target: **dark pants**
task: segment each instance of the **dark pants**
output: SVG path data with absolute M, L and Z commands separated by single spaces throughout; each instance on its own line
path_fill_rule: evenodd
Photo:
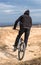
M 16 39 L 15 42 L 15 46 L 17 46 L 20 38 L 23 33 L 25 33 L 24 38 L 25 45 L 27 46 L 28 37 L 29 37 L 30 30 L 26 29 L 20 29 L 19 34 L 18 34 Z

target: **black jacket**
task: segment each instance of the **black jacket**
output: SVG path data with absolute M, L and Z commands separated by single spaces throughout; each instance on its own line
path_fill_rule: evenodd
M 29 28 L 27 27 L 31 28 L 32 24 L 32 21 L 31 17 L 25 14 L 21 16 L 15 21 L 14 28 L 15 29 L 18 22 L 20 22 L 20 28 Z

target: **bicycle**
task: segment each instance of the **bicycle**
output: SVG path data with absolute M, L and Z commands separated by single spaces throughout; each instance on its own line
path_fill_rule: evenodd
M 26 46 L 23 39 L 24 38 L 20 38 L 19 40 L 17 50 L 18 48 L 18 60 L 22 60 L 24 58 Z M 30 25 L 29 27 L 25 27 L 25 28 L 30 29 Z M 15 30 L 20 31 L 18 29 Z
M 22 60 L 24 58 L 25 52 L 25 44 L 23 38 L 20 38 L 18 44 L 17 48 L 18 52 L 18 60 Z M 15 29 L 18 31 L 20 30 Z

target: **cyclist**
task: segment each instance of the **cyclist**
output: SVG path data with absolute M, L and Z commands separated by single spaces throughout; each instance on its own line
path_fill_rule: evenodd
M 24 42 L 27 48 L 27 43 L 30 32 L 30 30 L 32 26 L 32 18 L 30 16 L 30 11 L 28 10 L 26 10 L 23 15 L 20 16 L 15 22 L 13 29 L 16 29 L 17 23 L 20 22 L 20 26 L 19 35 L 18 33 L 17 37 L 15 41 L 15 44 L 13 45 L 14 47 L 14 51 L 18 50 L 17 49 L 18 43 L 20 38 L 23 33 L 25 33 L 24 40 Z

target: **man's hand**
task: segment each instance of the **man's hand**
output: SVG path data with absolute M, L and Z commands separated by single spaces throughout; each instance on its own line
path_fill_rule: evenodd
M 14 30 L 17 28 L 13 27 Z

